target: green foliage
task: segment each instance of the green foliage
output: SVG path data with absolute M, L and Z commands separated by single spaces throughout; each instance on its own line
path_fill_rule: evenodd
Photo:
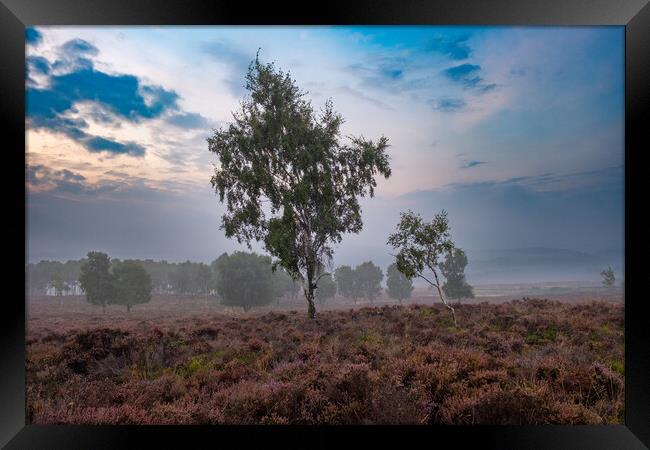
M 207 296 L 210 287 L 212 274 L 210 267 L 205 264 L 199 263 L 194 274 L 194 279 L 195 283 L 199 290 Z
M 179 375 L 184 378 L 188 378 L 194 375 L 198 372 L 206 369 L 210 367 L 208 360 L 205 356 L 201 355 L 195 355 L 197 356 L 192 356 L 187 360 L 185 364 L 179 366 L 176 370 Z
M 27 293 L 30 295 L 44 295 L 49 285 L 53 285 L 55 278 L 61 278 L 64 286 L 62 290 L 65 290 L 65 285 L 71 285 L 79 280 L 80 268 L 82 260 L 70 260 L 64 263 L 57 261 L 41 261 L 35 264 L 31 263 L 26 266 Z
M 454 252 L 455 246 L 451 238 L 446 210 L 434 215 L 432 222 L 426 222 L 417 214 L 411 211 L 400 214 L 400 221 L 397 226 L 396 232 L 390 235 L 387 243 L 399 252 L 395 255 L 397 269 L 409 279 L 420 277 L 432 286 L 437 288 L 441 301 L 451 311 L 456 325 L 455 310 L 444 300 L 437 271 L 441 256 Z M 424 275 L 425 268 L 430 270 L 433 275 L 433 280 Z
M 615 275 L 613 269 L 610 267 L 606 268 L 608 269 L 602 270 L 600 274 L 602 278 L 602 284 L 606 287 L 610 288 L 614 286 L 615 282 Z
M 396 263 L 399 271 L 403 273 L 409 279 L 419 276 L 430 282 L 422 276 L 426 267 L 435 274 L 441 256 L 452 252 L 455 247 L 450 237 L 447 214 L 444 210 L 437 214 L 431 222 L 427 223 L 417 214 L 411 211 L 400 214 L 400 221 L 397 226 L 397 231 L 389 236 L 388 244 L 399 251 L 396 257 Z
M 52 277 L 51 284 L 55 291 L 55 296 L 62 296 L 65 289 L 69 288 L 63 277 L 62 273 L 57 271 Z
M 188 259 L 188 261 L 181 263 L 176 266 L 175 270 L 171 272 L 169 281 L 174 290 L 178 293 L 191 293 L 192 271 L 192 264 Z
M 557 335 L 557 329 L 552 326 L 527 333 L 524 339 L 525 342 L 530 345 L 535 345 L 544 343 L 549 342 L 555 342 Z
M 624 377 L 625 375 L 625 369 L 624 362 L 621 360 L 613 360 L 610 365 L 611 369 L 615 372 Z
M 304 280 L 310 318 L 315 314 L 313 299 L 318 268 L 333 257 L 332 244 L 340 243 L 344 233 L 357 233 L 363 228 L 359 197 L 374 195 L 377 173 L 389 178 L 388 138 L 382 137 L 376 142 L 353 136 L 348 144 L 342 143 L 340 128 L 344 120 L 334 109 L 331 101 L 326 102 L 324 109 L 317 113 L 291 77 L 271 64 L 262 64 L 257 58 L 251 63 L 246 79 L 246 87 L 250 95 L 241 101 L 241 109 L 233 114 L 234 122 L 208 138 L 208 147 L 220 160 L 210 181 L 221 201 L 226 203 L 227 211 L 222 218 L 222 227 L 227 237 L 236 237 L 239 242 L 262 241 L 266 249 L 293 278 Z
M 359 295 L 356 283 L 354 270 L 349 266 L 345 265 L 343 266 L 339 266 L 335 271 L 335 278 L 339 294 L 347 298 L 351 298 L 356 299 Z
M 389 297 L 396 299 L 401 303 L 402 300 L 410 297 L 413 289 L 413 285 L 412 280 L 407 277 L 397 269 L 397 265 L 394 263 L 387 268 L 387 292 Z
M 320 303 L 324 303 L 326 300 L 334 297 L 336 293 L 336 285 L 331 275 L 327 274 L 320 278 L 318 283 L 318 287 L 316 291 L 315 297 Z
M 277 268 L 273 273 L 274 296 L 279 300 L 282 296 L 288 296 L 292 298 L 292 299 L 296 296 L 300 289 L 300 283 L 293 280 L 289 274 L 282 268 Z
M 113 303 L 124 305 L 129 312 L 132 306 L 149 302 L 151 298 L 152 285 L 150 276 L 139 262 L 132 260 L 125 261 L 113 264 L 113 280 L 115 284 L 115 291 L 116 295 Z
M 87 301 L 92 304 L 104 307 L 115 299 L 115 288 L 113 276 L 110 272 L 111 261 L 106 253 L 96 252 L 88 252 L 86 260 L 81 264 L 79 280 L 82 288 L 85 292 Z
M 464 271 L 468 263 L 467 257 L 465 253 L 462 249 L 457 248 L 447 254 L 445 261 L 439 265 L 442 275 L 447 279 L 442 288 L 444 293 L 449 297 L 459 300 L 462 298 L 474 298 L 473 288 L 466 282 Z
M 381 292 L 381 282 L 383 278 L 383 274 L 380 268 L 372 263 L 371 261 L 367 261 L 356 267 L 354 272 L 355 276 L 355 286 L 357 287 L 360 294 L 372 302 Z
M 367 345 L 380 346 L 383 342 L 382 336 L 377 333 L 373 331 L 363 331 L 359 336 L 359 341 Z
M 231 255 L 224 254 L 219 259 L 217 265 L 218 274 L 217 281 L 217 290 L 221 298 L 222 304 L 229 306 L 238 306 L 247 311 L 253 307 L 267 305 L 275 299 L 278 293 L 275 287 L 270 257 L 257 255 L 256 253 L 236 252 Z

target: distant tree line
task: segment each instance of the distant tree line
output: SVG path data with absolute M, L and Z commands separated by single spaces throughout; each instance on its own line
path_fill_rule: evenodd
M 216 260 L 209 264 L 188 261 L 177 263 L 147 259 L 143 260 L 135 259 L 134 261 L 142 265 L 151 278 L 153 294 L 201 295 L 214 292 L 216 288 L 214 276 Z M 26 290 L 29 295 L 45 295 L 49 288 L 54 288 L 58 293 L 60 287 L 61 293 L 65 293 L 66 289 L 78 282 L 82 264 L 87 261 L 87 257 L 79 260 L 70 260 L 66 262 L 52 261 L 42 261 L 28 264 L 26 268 L 26 275 L 27 283 Z M 111 262 L 120 263 L 120 259 L 112 258 Z
M 209 264 L 186 261 L 177 263 L 147 259 L 122 261 L 100 252 L 90 252 L 86 258 L 64 262 L 44 261 L 27 266 L 28 293 L 32 295 L 43 294 L 47 288 L 53 288 L 57 296 L 61 296 L 67 287 L 76 283 L 82 288 L 89 302 L 104 307 L 110 304 L 123 304 L 129 311 L 131 306 L 149 301 L 152 293 L 163 295 L 186 295 L 202 297 L 207 301 L 218 301 L 227 306 L 242 307 L 245 311 L 285 299 L 292 303 L 306 290 L 301 280 L 296 280 L 282 267 L 274 267 L 269 256 L 239 251 L 231 254 L 224 253 Z M 362 298 L 372 304 L 383 292 L 382 283 L 384 276 L 382 269 L 369 260 L 354 267 L 343 265 L 336 268 L 331 275 L 321 266 L 316 273 L 319 278 L 318 286 L 315 290 L 315 299 L 320 305 L 337 296 L 357 302 Z M 463 271 L 468 259 L 460 249 L 449 255 L 440 268 L 447 281 L 442 287 L 450 298 L 473 297 L 472 290 L 465 280 Z M 400 272 L 395 263 L 389 266 L 386 273 L 386 296 L 401 302 L 410 297 L 413 290 L 413 281 Z

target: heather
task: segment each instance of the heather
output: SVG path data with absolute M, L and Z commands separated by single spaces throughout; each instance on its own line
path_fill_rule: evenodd
M 29 423 L 122 424 L 584 424 L 622 423 L 624 406 L 623 306 L 619 303 L 585 302 L 574 304 L 545 300 L 517 300 L 499 304 L 481 303 L 457 307 L 458 329 L 443 305 L 389 305 L 348 310 L 323 310 L 311 321 L 302 310 L 232 315 L 222 311 L 188 314 L 159 310 L 155 320 L 147 320 L 147 310 L 132 314 L 87 314 L 71 311 L 67 317 L 33 313 L 27 322 L 27 413 Z

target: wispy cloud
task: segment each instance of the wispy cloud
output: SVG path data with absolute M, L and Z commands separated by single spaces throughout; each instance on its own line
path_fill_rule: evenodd
M 465 88 L 477 90 L 481 92 L 487 92 L 497 87 L 496 83 L 485 83 L 485 80 L 479 75 L 481 71 L 481 66 L 473 64 L 466 64 L 468 63 L 448 68 L 441 72 L 449 79 L 455 82 L 462 84 Z
M 191 129 L 207 128 L 209 125 L 208 119 L 197 113 L 181 113 L 172 115 L 167 118 L 167 122 L 171 124 L 180 128 Z
M 374 96 L 369 96 L 358 90 L 353 89 L 347 86 L 339 86 L 338 91 L 346 94 L 374 105 L 387 110 L 394 110 L 394 108 L 378 99 Z
M 252 52 L 245 51 L 241 49 L 235 44 L 221 40 L 207 43 L 202 46 L 203 51 L 216 60 L 228 64 L 231 68 L 232 75 L 229 79 L 228 86 L 235 96 L 241 96 L 245 91 L 243 80 L 248 70 L 249 66 L 255 57 L 255 53 L 256 49 Z
M 398 86 L 404 87 L 404 82 L 406 79 L 406 73 L 410 64 L 407 58 L 394 55 L 386 56 L 373 57 L 365 61 L 360 62 L 356 62 L 347 66 L 347 70 L 360 78 L 363 84 L 371 88 L 388 89 L 394 88 Z
M 48 192 L 54 194 L 71 194 L 77 196 L 82 196 L 95 195 L 116 190 L 120 186 L 116 183 L 104 183 L 93 185 L 89 184 L 84 176 L 66 169 L 58 170 L 54 170 L 39 164 L 34 165 L 28 165 L 26 171 L 28 185 L 33 192 Z
M 594 170 L 569 173 L 546 173 L 513 177 L 500 180 L 487 180 L 479 182 L 465 183 L 451 183 L 445 186 L 444 189 L 465 189 L 479 185 L 486 186 L 516 186 L 538 192 L 554 192 L 597 189 L 604 190 L 612 189 L 617 190 L 623 187 L 624 166 L 613 166 Z M 486 163 L 481 161 L 469 161 L 461 167 L 466 168 L 474 167 Z
M 443 37 L 438 37 L 433 39 L 427 47 L 428 50 L 448 56 L 451 60 L 461 60 L 466 59 L 471 55 L 472 51 L 468 43 L 470 35 L 468 34 L 455 38 Z
M 467 105 L 466 101 L 461 98 L 442 98 L 440 99 L 433 99 L 428 102 L 434 110 L 438 111 L 447 112 L 457 112 L 463 110 Z
M 481 165 L 486 164 L 486 162 L 484 161 L 483 161 L 474 160 L 470 161 L 461 166 L 462 169 L 466 169 L 475 167 Z
M 500 183 L 507 184 L 515 184 L 525 186 L 532 189 L 542 191 L 558 191 L 572 189 L 580 189 L 596 187 L 603 188 L 609 188 L 613 186 L 617 186 L 622 187 L 623 183 L 624 166 L 620 165 L 594 170 L 562 174 L 552 173 L 546 173 L 538 175 L 524 176 L 509 178 Z

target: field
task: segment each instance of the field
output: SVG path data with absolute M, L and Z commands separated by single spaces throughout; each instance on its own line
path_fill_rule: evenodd
M 335 303 L 319 312 L 315 321 L 308 320 L 299 299 L 292 309 L 253 311 L 246 314 L 228 310 L 201 299 L 156 299 L 127 313 L 121 309 L 100 310 L 85 304 L 82 298 L 67 298 L 61 307 L 52 297 L 28 300 L 27 339 L 27 423 L 126 424 L 547 424 L 551 423 L 580 424 L 622 423 L 624 408 L 624 312 L 620 298 L 590 301 L 581 296 L 573 301 L 531 299 L 492 303 L 473 300 L 457 308 L 459 327 L 454 329 L 449 313 L 430 298 L 420 297 L 420 304 L 360 306 L 354 309 Z

